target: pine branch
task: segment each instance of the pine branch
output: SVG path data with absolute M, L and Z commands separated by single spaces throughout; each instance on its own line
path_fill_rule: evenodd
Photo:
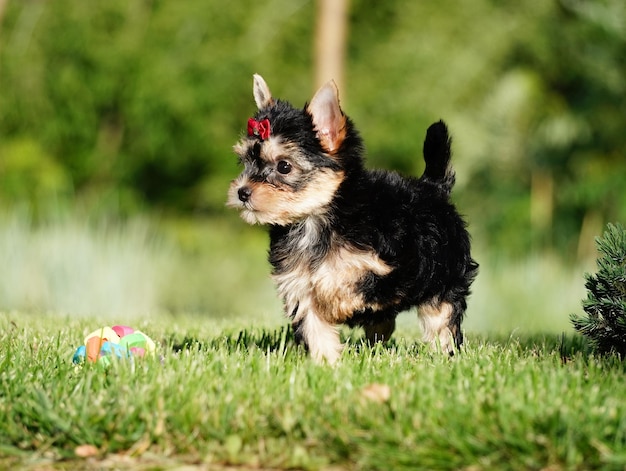
M 619 224 L 607 224 L 607 230 L 601 238 L 596 238 L 596 245 L 600 255 L 597 261 L 598 272 L 594 275 L 585 274 L 585 286 L 588 291 L 587 298 L 581 303 L 586 317 L 574 315 L 569 316 L 575 329 L 587 337 L 600 353 L 616 352 L 622 356 L 626 355 L 626 230 Z

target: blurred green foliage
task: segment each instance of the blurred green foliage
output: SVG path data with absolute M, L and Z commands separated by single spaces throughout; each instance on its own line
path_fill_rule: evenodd
M 51 205 L 81 204 L 98 211 L 126 214 L 147 210 L 214 215 L 223 213 L 226 188 L 238 171 L 231 149 L 254 108 L 251 92 L 251 73 L 263 73 L 274 93 L 300 106 L 312 95 L 315 1 L 270 0 L 266 2 L 199 0 L 112 0 L 87 2 L 79 0 L 8 0 L 0 17 L 0 208 L 26 203 L 42 211 Z M 449 0 L 435 2 L 352 0 L 350 7 L 346 89 L 341 91 L 343 106 L 362 132 L 369 152 L 369 164 L 417 174 L 421 171 L 421 144 L 426 126 L 440 117 L 448 121 L 453 133 L 458 186 L 455 196 L 470 220 L 475 240 L 511 253 L 556 247 L 566 255 L 576 250 L 585 221 L 599 232 L 606 220 L 626 220 L 626 11 L 621 0 L 577 0 L 510 2 L 498 0 L 476 0 L 462 4 Z

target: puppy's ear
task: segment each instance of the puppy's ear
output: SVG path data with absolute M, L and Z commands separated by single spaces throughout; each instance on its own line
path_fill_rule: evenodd
M 272 95 L 268 86 L 263 78 L 257 74 L 253 74 L 253 93 L 256 104 L 259 110 L 260 110 L 272 105 L 274 102 Z
M 331 80 L 318 90 L 307 107 L 307 111 L 311 114 L 318 138 L 323 148 L 328 152 L 332 154 L 336 152 L 345 138 L 345 129 L 346 119 L 339 105 L 338 91 L 335 82 Z

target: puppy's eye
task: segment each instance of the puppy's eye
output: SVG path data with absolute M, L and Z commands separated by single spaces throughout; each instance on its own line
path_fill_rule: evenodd
M 285 175 L 290 173 L 292 169 L 292 165 L 288 162 L 284 160 L 282 160 L 277 163 L 277 171 L 281 174 Z

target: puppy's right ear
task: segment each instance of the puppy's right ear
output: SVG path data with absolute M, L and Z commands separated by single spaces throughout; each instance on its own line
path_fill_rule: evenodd
M 262 77 L 257 74 L 253 74 L 253 93 L 256 104 L 259 110 L 263 109 L 273 104 L 274 100 L 268 86 Z

